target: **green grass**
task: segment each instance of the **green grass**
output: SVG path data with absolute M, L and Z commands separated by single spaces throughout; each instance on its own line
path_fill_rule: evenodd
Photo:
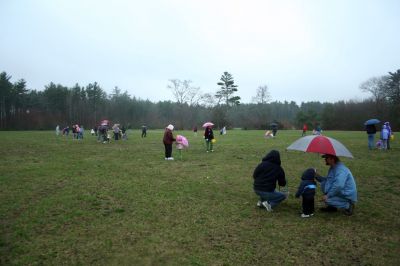
M 318 155 L 284 150 L 300 136 L 302 131 L 279 131 L 276 139 L 264 139 L 262 131 L 229 130 L 226 136 L 217 136 L 214 153 L 206 153 L 201 133 L 196 137 L 189 131 L 173 132 L 187 136 L 191 147 L 183 152 L 183 159 L 179 160 L 177 150 L 172 151 L 176 161 L 164 161 L 163 131 L 148 131 L 148 138 L 140 139 L 140 131 L 130 132 L 129 140 L 102 144 L 87 134 L 83 142 L 55 136 L 53 132 L 1 132 L 0 183 L 0 265 L 7 265 L 117 265 L 264 265 L 275 264 L 370 265 L 399 265 L 400 261 L 400 195 L 400 147 L 397 139 L 392 142 L 392 151 L 368 151 L 366 132 L 346 132 L 332 131 L 323 133 L 342 142 L 355 155 L 354 159 L 342 158 L 343 162 L 352 170 L 358 185 L 359 199 L 354 216 L 348 217 L 341 213 L 327 214 L 319 212 L 311 219 L 300 219 L 301 201 L 294 198 L 301 174 L 307 167 L 317 167 L 324 175 L 328 169 Z M 257 197 L 252 190 L 252 172 L 263 156 L 271 149 L 279 149 L 291 192 L 289 199 L 271 213 L 256 208 Z

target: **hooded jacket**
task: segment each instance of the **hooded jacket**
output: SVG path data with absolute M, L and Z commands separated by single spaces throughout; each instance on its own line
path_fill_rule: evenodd
M 263 158 L 261 163 L 256 167 L 253 174 L 254 182 L 253 186 L 254 190 L 262 191 L 267 192 L 274 192 L 276 187 L 276 183 L 278 182 L 279 186 L 285 186 L 286 184 L 285 173 L 281 165 L 280 155 L 278 151 L 272 150 Z
M 310 169 L 305 170 L 301 178 L 302 180 L 296 193 L 295 196 L 297 198 L 301 196 L 310 198 L 315 196 L 316 184 L 314 177 L 315 179 L 315 170 L 312 168 L 308 168 Z
M 172 131 L 170 129 L 166 128 L 164 133 L 163 142 L 166 145 L 170 145 L 176 140 L 173 136 Z

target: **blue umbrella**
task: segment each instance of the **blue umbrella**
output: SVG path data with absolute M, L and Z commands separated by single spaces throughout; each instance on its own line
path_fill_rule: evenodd
M 380 120 L 376 119 L 371 119 L 367 120 L 364 124 L 365 125 L 374 125 L 380 123 Z

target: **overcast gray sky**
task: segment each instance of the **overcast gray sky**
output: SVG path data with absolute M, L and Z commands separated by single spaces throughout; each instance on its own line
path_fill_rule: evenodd
M 360 100 L 370 96 L 359 91 L 359 84 L 371 77 L 383 75 L 400 68 L 400 0 L 309 0 L 299 1 L 271 0 L 148 0 L 144 1 L 114 0 L 110 1 L 96 0 L 0 0 L 0 71 L 5 71 L 12 76 L 12 82 L 25 78 L 29 89 L 43 90 L 44 86 L 52 82 L 68 86 L 79 83 L 82 87 L 96 80 L 108 94 L 116 86 L 134 96 L 152 101 L 173 100 L 172 93 L 166 88 L 169 79 L 192 80 L 194 86 L 200 87 L 203 93 L 215 93 L 218 88 L 216 84 L 224 71 L 231 72 L 239 88 L 237 95 L 241 97 L 243 102 L 250 102 L 259 85 L 268 85 L 272 100 L 285 101 L 319 101 Z

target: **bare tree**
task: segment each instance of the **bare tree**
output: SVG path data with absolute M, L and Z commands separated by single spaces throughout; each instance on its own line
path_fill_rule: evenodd
M 388 77 L 386 76 L 382 76 L 380 77 L 373 77 L 362 83 L 359 88 L 364 92 L 368 92 L 372 94 L 372 97 L 375 102 L 380 102 L 386 98 L 386 85 L 388 81 Z
M 257 90 L 256 95 L 257 96 L 253 97 L 253 102 L 264 104 L 268 103 L 271 99 L 270 93 L 267 85 L 262 85 L 264 86 L 259 86 Z
M 178 104 L 183 104 L 185 103 L 191 106 L 194 105 L 198 104 L 198 103 L 200 99 L 200 88 L 191 86 L 192 81 L 190 80 L 184 80 L 182 81 L 178 79 L 171 79 L 169 80 L 170 84 L 167 85 L 167 88 L 171 90 Z
M 215 98 L 212 94 L 208 93 L 203 93 L 205 94 L 200 95 L 199 99 L 199 103 L 203 106 L 207 107 L 207 108 L 215 106 L 217 103 Z

